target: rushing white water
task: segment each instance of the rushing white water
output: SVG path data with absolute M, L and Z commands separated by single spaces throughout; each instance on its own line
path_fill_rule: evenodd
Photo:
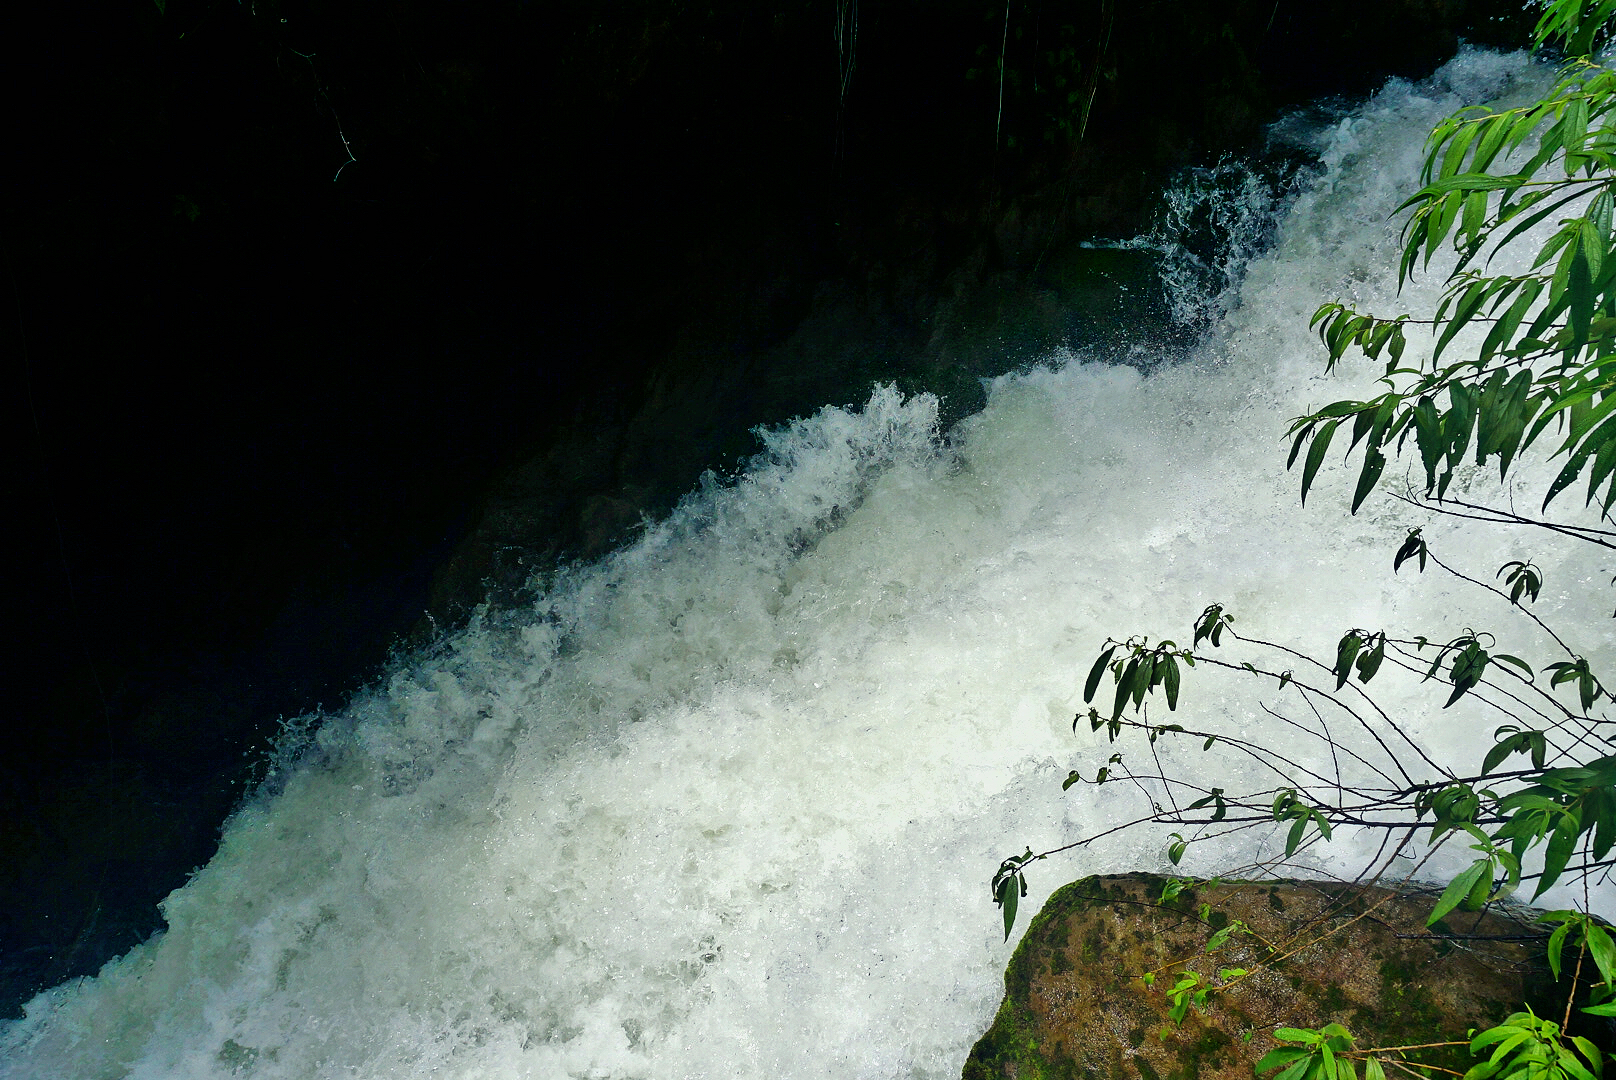
M 1274 250 L 1251 262 L 1239 299 L 1197 358 L 1144 375 L 1067 356 L 994 384 L 986 409 L 941 440 L 933 400 L 878 388 L 862 411 L 828 410 L 768 436 L 768 451 L 737 484 L 705 486 L 626 551 L 563 575 L 533 609 L 484 617 L 323 723 L 298 762 L 228 824 L 218 856 L 163 905 L 170 928 L 101 972 L 42 994 L 2 1034 L 0 1071 L 11 1077 L 953 1077 L 997 1005 L 1007 956 L 986 881 L 1004 855 L 1092 835 L 1139 812 L 1138 797 L 1116 785 L 1060 791 L 1068 767 L 1094 768 L 1110 750 L 1070 728 L 1088 666 L 1107 633 L 1186 636 L 1190 620 L 1215 598 L 1239 615 L 1239 627 L 1326 651 L 1349 625 L 1443 634 L 1482 619 L 1528 656 L 1546 654 L 1503 604 L 1471 603 L 1434 573 L 1389 575 L 1390 554 L 1409 523 L 1425 523 L 1432 544 L 1481 576 L 1529 551 L 1546 572 L 1540 611 L 1596 636 L 1581 647 L 1608 662 L 1608 589 L 1596 561 L 1516 533 L 1421 519 L 1384 497 L 1347 517 L 1348 472 L 1331 465 L 1303 510 L 1277 441 L 1289 416 L 1368 385 L 1368 366 L 1326 380 L 1306 319 L 1320 301 L 1341 295 L 1392 306 L 1397 226 L 1386 217 L 1415 178 L 1424 133 L 1446 111 L 1541 79 L 1520 56 L 1464 55 L 1423 87 L 1396 83 L 1322 137 L 1324 170 L 1289 210 Z M 1032 868 L 1029 911 L 1060 882 L 1091 872 L 1165 868 L 1161 835 L 1136 831 Z M 1263 688 L 1196 674 L 1187 681 L 1179 715 L 1259 731 Z M 1407 695 L 1409 723 L 1468 761 L 1496 721 L 1473 712 L 1431 710 L 1429 693 Z M 1210 872 L 1253 852 L 1195 848 L 1185 869 Z M 1362 853 L 1346 837 L 1315 858 L 1321 873 Z

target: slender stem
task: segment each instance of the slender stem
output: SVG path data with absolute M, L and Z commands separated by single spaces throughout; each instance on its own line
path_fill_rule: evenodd
M 1586 935 L 1579 947 L 1578 958 L 1561 1025 L 1562 1033 L 1566 1030 L 1569 1024 L 1577 987 L 1580 981 L 1580 974 L 1587 947 Z
M 1449 499 L 1438 499 L 1425 501 L 1393 492 L 1393 497 L 1418 507 L 1434 510 L 1449 516 L 1498 524 L 1521 524 L 1540 528 L 1601 546 L 1616 549 L 1616 542 L 1605 538 L 1616 534 L 1588 527 L 1570 526 Z M 1477 513 L 1463 513 L 1445 507 L 1441 503 L 1450 503 L 1478 511 Z
M 1546 633 L 1569 655 L 1574 659 L 1578 656 L 1557 634 L 1534 613 L 1522 605 L 1514 601 L 1504 592 L 1491 584 L 1472 577 L 1446 564 L 1433 552 L 1427 546 L 1427 553 L 1432 561 L 1442 569 L 1455 577 L 1493 593 L 1519 610 L 1536 624 Z M 1544 524 L 1537 522 L 1527 522 L 1535 524 Z

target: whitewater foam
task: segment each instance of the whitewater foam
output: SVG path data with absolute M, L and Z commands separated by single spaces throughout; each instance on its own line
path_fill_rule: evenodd
M 1191 618 L 1216 599 L 1265 636 L 1327 651 L 1348 625 L 1456 632 L 1464 617 L 1437 576 L 1388 575 L 1390 553 L 1411 521 L 1482 574 L 1528 549 L 1528 537 L 1419 519 L 1387 498 L 1347 517 L 1348 472 L 1332 465 L 1302 509 L 1278 439 L 1291 415 L 1370 385 L 1367 366 L 1326 381 L 1306 317 L 1326 298 L 1392 303 L 1397 227 L 1385 217 L 1415 178 L 1425 131 L 1453 107 L 1541 79 L 1524 58 L 1468 52 L 1424 86 L 1395 83 L 1320 138 L 1322 172 L 1290 208 L 1271 253 L 1250 260 L 1240 298 L 1192 361 L 1143 374 L 1066 355 L 993 383 L 986 408 L 943 437 L 934 399 L 878 387 L 862 410 L 831 409 L 766 435 L 766 451 L 737 482 L 710 480 L 632 545 L 592 565 L 565 569 L 529 610 L 486 613 L 315 728 L 270 787 L 230 820 L 217 857 L 163 904 L 169 929 L 100 972 L 41 994 L 2 1034 L 7 1077 L 953 1077 L 996 1006 L 1007 956 L 986 881 L 1004 855 L 1095 835 L 1140 812 L 1140 796 L 1117 787 L 1060 789 L 1069 767 L 1091 769 L 1110 751 L 1072 723 L 1088 666 L 1107 633 L 1185 636 Z M 1605 582 L 1583 553 L 1532 549 L 1547 583 L 1540 611 L 1601 635 L 1583 646 L 1598 660 L 1611 657 Z M 1165 868 L 1160 834 L 1126 833 L 1033 869 L 1029 911 L 1060 883 L 1089 872 Z M 1196 676 L 1186 682 L 1181 714 L 1260 731 L 1262 698 L 1248 685 Z M 1427 695 L 1391 693 L 1451 753 L 1474 756 L 1476 714 L 1434 715 Z M 1313 858 L 1319 873 L 1347 865 L 1356 851 L 1350 838 Z M 1502 604 L 1482 616 L 1536 648 Z M 1192 871 L 1253 854 L 1194 850 Z M 1169 762 L 1205 768 L 1197 753 L 1163 743 Z

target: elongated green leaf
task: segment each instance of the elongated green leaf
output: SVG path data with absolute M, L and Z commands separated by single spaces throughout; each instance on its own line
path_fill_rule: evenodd
M 1350 676 L 1353 663 L 1365 641 L 1355 631 L 1350 631 L 1338 642 L 1338 653 L 1336 663 L 1332 670 L 1337 679 L 1336 687 L 1337 691 L 1343 687 Z
M 1113 706 L 1112 719 L 1119 718 L 1125 705 L 1132 694 L 1135 678 L 1139 672 L 1140 658 L 1136 656 L 1130 659 L 1117 683 L 1116 693 Z
M 1616 844 L 1616 793 L 1608 788 L 1595 788 L 1590 790 L 1584 798 L 1584 818 L 1593 818 L 1595 829 L 1592 852 L 1595 859 L 1604 859 Z
M 1477 405 L 1476 464 L 1481 466 L 1498 443 L 1498 432 L 1504 420 L 1506 393 L 1506 379 L 1509 373 L 1501 368 L 1494 371 L 1483 386 Z
M 1568 356 L 1586 344 L 1594 307 L 1591 261 L 1585 246 L 1579 243 L 1573 251 L 1569 275 L 1570 319 L 1572 338 L 1565 349 Z
M 1386 641 L 1385 634 L 1381 633 L 1376 644 L 1370 652 L 1359 657 L 1356 664 L 1360 683 L 1367 684 L 1378 671 L 1384 659 Z
M 1158 661 L 1157 657 L 1153 655 L 1146 655 L 1139 658 L 1139 665 L 1133 681 L 1132 700 L 1133 705 L 1136 710 L 1141 706 L 1146 695 L 1156 684 L 1156 669 Z
M 1011 874 L 1002 879 L 999 886 L 999 899 L 1003 912 L 1004 938 L 1007 942 L 1014 924 L 1021 886 L 1019 876 Z
M 1503 145 L 1510 127 L 1510 117 L 1506 114 L 1496 114 L 1478 125 L 1483 129 L 1472 159 L 1470 171 L 1477 172 L 1485 172 Z
M 1417 444 L 1427 473 L 1426 490 L 1430 490 L 1436 483 L 1436 468 L 1441 461 L 1447 445 L 1443 437 L 1443 421 L 1433 400 L 1427 397 L 1421 399 L 1413 410 Z
M 1479 392 L 1473 388 L 1461 382 L 1453 382 L 1448 388 L 1451 405 L 1449 412 L 1444 416 L 1442 427 L 1444 437 L 1447 441 L 1447 457 L 1450 470 L 1458 464 L 1465 452 L 1477 417 Z
M 1566 438 L 1556 452 L 1565 452 L 1575 447 L 1587 434 L 1593 428 L 1600 423 L 1616 409 L 1616 393 L 1606 393 L 1600 402 L 1592 405 L 1584 411 L 1573 414 L 1573 421 Z M 1590 387 L 1585 394 L 1579 394 L 1570 402 L 1575 403 L 1590 400 L 1595 390 Z
M 1616 469 L 1616 432 L 1604 436 L 1602 441 L 1598 441 L 1593 465 L 1590 470 L 1588 488 L 1585 505 L 1594 502 L 1599 489 Z M 1608 513 L 1616 486 L 1608 487 L 1602 508 Z M 1591 437 L 1588 443 L 1593 444 L 1596 440 Z
M 1490 749 L 1483 762 L 1481 770 L 1482 775 L 1490 774 L 1497 765 L 1511 755 L 1525 749 L 1525 739 L 1519 734 L 1515 734 L 1499 741 Z
M 1495 663 L 1507 663 L 1521 670 L 1526 681 L 1531 682 L 1533 678 L 1533 672 L 1529 665 L 1522 659 L 1513 655 L 1495 652 L 1490 655 L 1490 660 Z M 1533 594 L 1534 600 L 1536 595 L 1534 589 Z
M 1294 854 L 1304 834 L 1309 819 L 1305 817 L 1300 817 L 1294 823 L 1288 833 L 1284 853 L 1288 856 Z
M 1439 359 L 1446 347 L 1477 313 L 1486 297 L 1487 282 L 1483 279 L 1470 283 L 1460 295 L 1439 338 L 1433 354 L 1433 361 Z M 1438 322 L 1443 317 L 1439 313 Z
M 1307 1059 L 1310 1055 L 1308 1051 L 1299 1047 L 1278 1047 L 1268 1053 L 1259 1061 L 1255 1067 L 1256 1072 L 1260 1073 L 1299 1061 Z M 1276 1037 L 1282 1037 L 1276 1032 Z
M 1422 572 L 1426 568 L 1427 546 L 1420 528 L 1415 528 L 1410 530 L 1407 538 L 1394 557 L 1394 574 L 1398 571 L 1403 563 L 1411 558 L 1418 557 L 1419 567 Z
M 1542 284 L 1538 279 L 1517 279 L 1519 288 L 1512 303 L 1492 326 L 1483 341 L 1478 355 L 1483 362 L 1490 360 L 1498 351 L 1513 341 L 1520 324 L 1541 292 Z
M 1287 471 L 1293 466 L 1300 452 L 1301 448 L 1309 438 L 1314 428 L 1314 424 L 1309 423 L 1295 427 L 1296 435 L 1286 463 Z
M 1571 161 L 1572 156 L 1579 154 L 1587 138 L 1588 102 L 1580 96 L 1569 103 L 1560 123 L 1560 141 L 1568 156 L 1566 167 L 1568 175 L 1574 170 Z
M 1531 177 L 1524 174 L 1513 174 L 1506 176 L 1497 176 L 1476 172 L 1468 172 L 1434 181 L 1404 203 L 1402 208 L 1406 208 L 1426 199 L 1430 196 L 1455 192 L 1500 190 L 1516 186 Z
M 1351 514 L 1355 514 L 1369 494 L 1374 488 L 1383 472 L 1387 459 L 1379 450 L 1371 448 L 1367 450 L 1350 509 Z
M 1471 894 L 1482 877 L 1491 871 L 1491 862 L 1486 859 L 1479 859 L 1454 879 L 1443 892 L 1427 921 L 1427 926 L 1433 925 L 1459 906 Z
M 1556 882 L 1567 864 L 1574 850 L 1579 831 L 1575 818 L 1568 813 L 1560 818 L 1551 834 L 1545 851 L 1543 872 L 1533 896 L 1534 900 Z
M 1584 195 L 1583 191 L 1575 191 L 1547 203 L 1543 202 L 1549 196 L 1549 192 L 1543 190 L 1531 204 L 1521 206 L 1516 209 L 1518 215 L 1528 209 L 1533 209 L 1533 212 L 1519 217 L 1512 228 L 1496 246 L 1505 248 L 1514 241 L 1518 236 L 1539 224 L 1553 213 Z M 1540 266 L 1547 261 L 1546 256 L 1533 265 Z
M 1085 704 L 1091 702 L 1098 688 L 1101 679 L 1117 646 L 1111 646 L 1103 651 L 1091 669 L 1085 681 L 1083 699 Z
M 1585 929 L 1585 935 L 1589 950 L 1601 974 L 1602 980 L 1608 983 L 1616 983 L 1616 944 L 1605 929 L 1590 920 Z
M 1330 420 L 1321 426 L 1312 441 L 1305 461 L 1301 487 L 1301 500 L 1304 506 L 1307 494 L 1322 463 L 1336 428 L 1341 420 Z
M 1560 978 L 1561 972 L 1562 957 L 1564 944 L 1573 926 L 1572 921 L 1565 921 L 1551 934 L 1547 945 L 1546 952 L 1552 973 L 1556 981 Z
M 1449 178 L 1459 174 L 1465 157 L 1479 130 L 1477 125 L 1465 124 L 1459 126 L 1453 133 L 1448 143 L 1439 174 L 1440 178 Z
M 1586 261 L 1591 287 L 1592 283 L 1600 279 L 1606 251 L 1608 232 L 1603 234 L 1590 216 L 1582 219 L 1580 229 L 1580 250 Z M 1608 198 L 1608 192 L 1602 193 L 1602 197 Z
M 1610 416 L 1582 440 L 1548 490 L 1543 503 L 1544 508 L 1557 495 L 1576 480 L 1586 462 L 1596 451 L 1600 451 L 1611 440 L 1616 438 L 1616 416 Z M 1594 489 L 1590 487 L 1590 500 Z
M 1376 409 L 1364 409 L 1357 412 L 1354 416 L 1352 439 L 1348 449 L 1349 454 L 1373 427 L 1376 413 Z

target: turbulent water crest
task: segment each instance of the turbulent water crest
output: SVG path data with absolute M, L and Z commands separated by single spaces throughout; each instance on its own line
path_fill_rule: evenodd
M 1392 307 L 1397 226 L 1386 217 L 1415 180 L 1425 132 L 1453 107 L 1542 82 L 1523 57 L 1464 54 L 1424 86 L 1397 83 L 1317 137 L 1321 168 L 1288 205 L 1267 254 L 1246 253 L 1242 286 L 1195 357 L 1149 375 L 1068 355 L 994 383 L 986 408 L 943 437 L 934 399 L 877 388 L 861 410 L 830 409 L 767 436 L 767 450 L 735 484 L 708 483 L 628 549 L 560 575 L 531 609 L 486 615 L 319 725 L 268 791 L 232 818 L 217 857 L 163 905 L 169 929 L 100 973 L 41 994 L 3 1034 L 3 1075 L 17 1077 L 950 1077 L 992 1016 L 1007 955 L 986 881 L 1004 855 L 1093 835 L 1140 812 L 1139 795 L 1111 786 L 1060 791 L 1068 768 L 1093 769 L 1110 750 L 1071 730 L 1084 674 L 1107 633 L 1185 636 L 1191 618 L 1216 599 L 1265 636 L 1327 650 L 1348 625 L 1458 633 L 1465 615 L 1442 580 L 1388 575 L 1389 554 L 1414 518 L 1388 498 L 1346 516 L 1347 472 L 1333 466 L 1302 510 L 1277 441 L 1291 415 L 1369 385 L 1367 367 L 1327 381 L 1306 319 L 1319 302 L 1339 296 Z M 1034 867 L 1027 907 L 1082 873 L 1165 868 L 1161 835 L 1132 832 Z M 1580 554 L 1533 549 L 1547 583 L 1540 609 L 1574 627 L 1604 626 L 1605 580 Z M 1265 722 L 1256 688 L 1192 677 L 1179 711 L 1254 732 Z M 1434 522 L 1427 534 L 1482 574 L 1527 551 L 1524 537 Z M 1410 692 L 1407 713 L 1440 746 L 1468 761 L 1483 720 Z M 1185 869 L 1210 873 L 1257 852 L 1196 848 Z M 1358 851 L 1349 837 L 1316 857 L 1318 872 L 1346 866 Z M 1503 608 L 1484 612 L 1529 652 L 1538 646 Z M 1206 768 L 1196 750 L 1163 745 L 1185 767 Z M 1610 640 L 1584 643 L 1608 662 Z

